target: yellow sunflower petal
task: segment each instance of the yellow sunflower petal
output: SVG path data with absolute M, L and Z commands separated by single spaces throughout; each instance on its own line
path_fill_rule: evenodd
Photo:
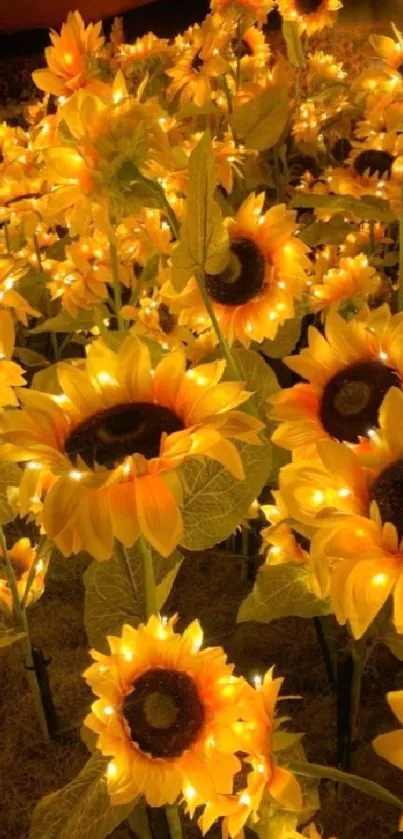
M 159 474 L 145 475 L 135 480 L 135 492 L 140 530 L 145 537 L 163 556 L 167 556 L 175 549 L 179 542 L 182 534 L 182 517 L 176 501 Z

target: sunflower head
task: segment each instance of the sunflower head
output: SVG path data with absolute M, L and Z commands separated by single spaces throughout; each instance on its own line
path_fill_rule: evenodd
M 311 307 L 313 311 L 319 311 L 329 306 L 339 308 L 344 302 L 352 302 L 360 308 L 363 302 L 371 295 L 375 294 L 381 285 L 381 278 L 377 273 L 375 268 L 369 264 L 368 258 L 362 253 L 354 257 L 341 258 L 338 267 L 329 269 L 324 275 L 321 284 L 314 284 L 311 288 Z
M 285 20 L 297 21 L 301 32 L 306 32 L 311 35 L 320 30 L 335 23 L 337 11 L 342 7 L 342 3 L 338 0 L 279 0 L 279 10 Z
M 89 60 L 98 57 L 104 45 L 104 38 L 101 34 L 101 23 L 85 25 L 79 11 L 69 13 L 59 35 L 52 30 L 50 37 L 53 45 L 45 50 L 45 54 L 48 66 L 48 70 L 38 70 L 33 73 L 34 82 L 40 89 L 57 96 L 68 96 L 79 88 L 87 86 L 91 83 L 90 65 Z
M 122 636 L 109 638 L 110 655 L 92 653 L 95 663 L 83 674 L 98 698 L 85 722 L 98 736 L 98 748 L 111 758 L 107 773 L 108 791 L 114 804 L 132 801 L 141 793 L 152 807 L 174 802 L 179 795 L 205 803 L 217 794 L 229 794 L 240 763 L 235 754 L 242 747 L 237 725 L 249 704 L 242 705 L 243 681 L 233 676 L 233 667 L 227 663 L 225 653 L 219 648 L 201 650 L 203 635 L 199 623 L 195 620 L 182 635 L 174 632 L 175 618 L 165 621 L 153 615 L 146 624 L 134 629 L 128 625 L 123 626 Z

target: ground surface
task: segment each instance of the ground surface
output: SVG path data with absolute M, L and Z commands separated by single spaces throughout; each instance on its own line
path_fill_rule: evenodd
M 296 619 L 276 622 L 270 626 L 246 624 L 235 627 L 236 608 L 251 584 L 241 581 L 240 560 L 228 554 L 193 555 L 185 561 L 166 610 L 167 614 L 179 612 L 184 623 L 197 615 L 204 626 L 208 643 L 222 643 L 239 671 L 246 675 L 275 664 L 279 674 L 285 676 L 285 693 L 302 696 L 288 703 L 284 710 L 291 715 L 294 729 L 306 732 L 305 745 L 310 760 L 332 764 L 335 759 L 335 700 L 329 687 L 312 622 Z M 27 839 L 30 814 L 36 801 L 43 795 L 67 783 L 80 769 L 87 759 L 87 752 L 80 740 L 78 728 L 60 736 L 47 747 L 40 742 L 32 701 L 26 689 L 20 658 L 15 647 L 2 652 L 0 660 L 0 799 L 3 803 L 0 821 L 0 839 Z M 65 562 L 56 571 L 44 597 L 31 611 L 32 632 L 34 640 L 52 660 L 49 668 L 51 684 L 58 712 L 63 720 L 78 723 L 86 713 L 91 697 L 80 675 L 88 662 L 86 637 L 82 625 L 83 594 L 80 579 L 75 574 L 75 563 Z M 364 682 L 361 728 L 361 744 L 355 756 L 355 770 L 386 785 L 398 795 L 403 787 L 401 775 L 375 756 L 369 743 L 377 732 L 394 727 L 394 721 L 385 704 L 385 691 L 403 687 L 403 676 L 395 659 L 383 647 L 375 657 Z M 397 812 L 347 789 L 339 800 L 331 783 L 323 783 L 321 789 L 324 810 L 319 819 L 324 828 L 324 837 L 335 836 L 339 839 L 390 839 L 397 826 Z M 113 834 L 114 839 L 129 839 L 129 831 L 123 827 Z M 74 568 L 74 573 L 59 575 Z M 189 831 L 187 837 L 198 835 Z

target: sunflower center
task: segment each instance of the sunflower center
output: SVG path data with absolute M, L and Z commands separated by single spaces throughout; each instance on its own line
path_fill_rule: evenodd
M 303 14 L 307 15 L 316 13 L 322 4 L 323 0 L 295 0 L 296 11 L 297 10 L 299 14 Z
M 170 313 L 168 308 L 166 304 L 161 304 L 158 309 L 159 324 L 163 332 L 168 335 L 173 331 L 176 325 L 177 321 L 176 317 Z
M 195 742 L 203 726 L 204 720 L 204 710 L 195 684 L 191 677 L 183 672 L 161 668 L 152 668 L 143 674 L 134 682 L 132 692 L 126 696 L 123 705 L 123 714 L 129 727 L 131 739 L 138 745 L 141 750 L 155 757 L 171 758 L 178 757 Z
M 235 55 L 239 60 L 247 56 L 251 56 L 253 53 L 252 49 L 248 43 L 244 38 L 238 39 L 234 38 L 231 44 L 233 51 Z
M 400 540 L 403 536 L 403 459 L 399 459 L 394 463 L 384 469 L 376 479 L 371 489 L 370 496 L 370 501 L 375 501 L 378 507 L 381 517 L 383 523 L 391 522 L 396 528 Z
M 403 63 L 402 64 L 401 63 L 397 69 L 397 71 L 403 78 Z
M 164 406 L 141 402 L 113 406 L 85 420 L 75 428 L 65 441 L 64 448 L 67 455 L 74 461 L 79 457 L 91 468 L 95 463 L 111 468 L 128 456 L 137 453 L 149 459 L 159 456 L 161 437 L 163 433 L 170 434 L 184 429 L 183 422 L 175 413 Z
M 191 63 L 191 69 L 195 72 L 199 72 L 199 71 L 204 65 L 204 61 L 201 59 L 200 54 L 201 50 L 199 50 L 194 57 Z
M 329 435 L 340 441 L 358 442 L 360 436 L 365 436 L 371 428 L 378 426 L 378 412 L 384 397 L 391 386 L 400 386 L 400 382 L 397 372 L 377 361 L 370 361 L 353 364 L 337 373 L 326 385 L 323 392 L 320 410 L 320 418 L 323 426 Z
M 389 152 L 382 150 L 373 150 L 369 149 L 362 152 L 357 156 L 353 164 L 354 170 L 362 177 L 367 171 L 371 177 L 377 174 L 381 177 L 390 177 L 394 160 L 394 158 Z
M 348 138 L 339 138 L 332 147 L 331 152 L 333 156 L 338 162 L 342 164 L 346 160 L 350 153 L 352 149 L 352 144 Z
M 265 274 L 265 257 L 256 243 L 249 238 L 234 238 L 231 244 L 229 261 L 224 271 L 219 274 L 206 276 L 206 288 L 209 295 L 214 301 L 227 306 L 237 306 L 245 304 L 257 296 L 264 286 Z

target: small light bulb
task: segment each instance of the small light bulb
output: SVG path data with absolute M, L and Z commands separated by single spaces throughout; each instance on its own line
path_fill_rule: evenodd
M 78 482 L 79 481 L 82 479 L 83 475 L 79 470 L 71 470 L 69 474 L 69 477 L 73 480 Z
M 379 573 L 378 573 L 373 576 L 371 581 L 374 586 L 378 587 L 382 587 L 387 585 L 389 580 L 388 574 L 381 572 Z
M 117 775 L 117 768 L 116 764 L 112 761 L 110 761 L 107 768 L 107 776 L 110 778 L 115 778 Z

